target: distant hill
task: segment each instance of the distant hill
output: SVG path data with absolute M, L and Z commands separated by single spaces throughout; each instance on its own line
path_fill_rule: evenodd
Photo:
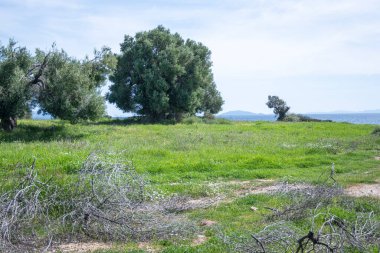
M 258 114 L 246 111 L 237 110 L 235 111 L 231 111 L 223 113 L 222 113 L 216 116 L 222 117 L 229 116 L 251 116 L 264 115 L 262 114 Z

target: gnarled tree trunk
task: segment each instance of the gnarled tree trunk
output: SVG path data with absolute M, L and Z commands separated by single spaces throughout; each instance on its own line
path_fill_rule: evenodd
M 17 125 L 17 118 L 15 117 L 5 117 L 7 118 L 2 118 L 1 121 L 1 125 L 2 129 L 4 129 L 6 131 L 12 131 Z

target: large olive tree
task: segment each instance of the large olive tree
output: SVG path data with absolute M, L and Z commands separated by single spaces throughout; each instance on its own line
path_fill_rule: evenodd
M 121 46 L 121 53 L 118 57 L 118 63 L 114 74 L 110 79 L 113 83 L 110 87 L 110 92 L 106 95 L 109 101 L 116 104 L 119 108 L 127 112 L 133 112 L 146 116 L 155 121 L 169 118 L 179 120 L 184 114 L 207 113 L 216 113 L 220 111 L 223 101 L 220 94 L 215 85 L 211 68 L 212 64 L 210 57 L 212 52 L 202 44 L 189 39 L 185 41 L 178 33 L 173 34 L 161 25 L 152 30 L 138 33 L 134 37 L 126 36 Z

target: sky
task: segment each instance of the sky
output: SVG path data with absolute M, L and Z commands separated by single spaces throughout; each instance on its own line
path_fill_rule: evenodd
M 161 24 L 173 32 L 177 32 L 184 38 L 188 38 L 201 42 L 211 50 L 212 54 L 214 80 L 225 101 L 222 111 L 243 110 L 258 113 L 271 113 L 265 104 L 269 95 L 276 95 L 285 100 L 294 113 L 318 112 L 375 110 L 380 108 L 380 0 L 203 0 L 106 0 L 0 0 L 0 41 L 4 46 L 11 37 L 31 50 L 38 48 L 48 50 L 54 42 L 74 57 L 82 58 L 105 45 L 110 47 L 117 53 L 125 35 L 133 36 L 138 32 L 153 29 Z M 113 116 L 119 116 L 123 113 L 112 105 L 107 104 L 108 113 Z

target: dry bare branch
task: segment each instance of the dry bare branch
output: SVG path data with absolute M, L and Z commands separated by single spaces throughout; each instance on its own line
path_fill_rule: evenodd
M 141 241 L 153 239 L 167 239 L 171 237 L 179 238 L 194 233 L 196 226 L 182 215 L 168 212 L 166 199 L 153 197 L 155 193 L 149 183 L 141 175 L 136 172 L 131 163 L 116 163 L 92 154 L 87 159 L 78 173 L 78 177 L 75 182 L 57 186 L 57 182 L 52 180 L 42 181 L 38 175 L 34 163 L 26 169 L 23 177 L 19 184 L 0 196 L 0 252 L 23 252 L 48 250 L 51 246 L 66 238 L 69 231 L 72 239 L 80 239 L 84 235 L 93 239 L 118 241 L 137 240 Z M 173 205 L 179 206 L 173 199 Z
M 354 222 L 343 219 L 333 214 L 328 211 L 335 201 L 340 201 L 349 207 L 354 206 L 354 199 L 344 196 L 342 188 L 338 184 L 334 177 L 335 173 L 334 163 L 328 176 L 329 180 L 333 180 L 331 185 L 327 180 L 321 184 L 316 186 L 306 185 L 294 185 L 285 183 L 277 190 L 271 193 L 274 196 L 282 196 L 291 200 L 291 203 L 281 208 L 264 207 L 273 213 L 267 219 L 274 222 L 267 226 L 259 232 L 251 236 L 251 238 L 241 237 L 234 238 L 223 236 L 224 241 L 233 251 L 240 252 L 254 252 L 258 253 L 277 252 L 290 252 L 294 253 L 315 252 L 369 252 L 380 246 L 380 222 L 376 218 L 373 212 L 361 213 L 356 213 L 356 219 Z M 310 230 L 304 232 L 292 225 L 292 222 L 302 220 L 311 220 Z

